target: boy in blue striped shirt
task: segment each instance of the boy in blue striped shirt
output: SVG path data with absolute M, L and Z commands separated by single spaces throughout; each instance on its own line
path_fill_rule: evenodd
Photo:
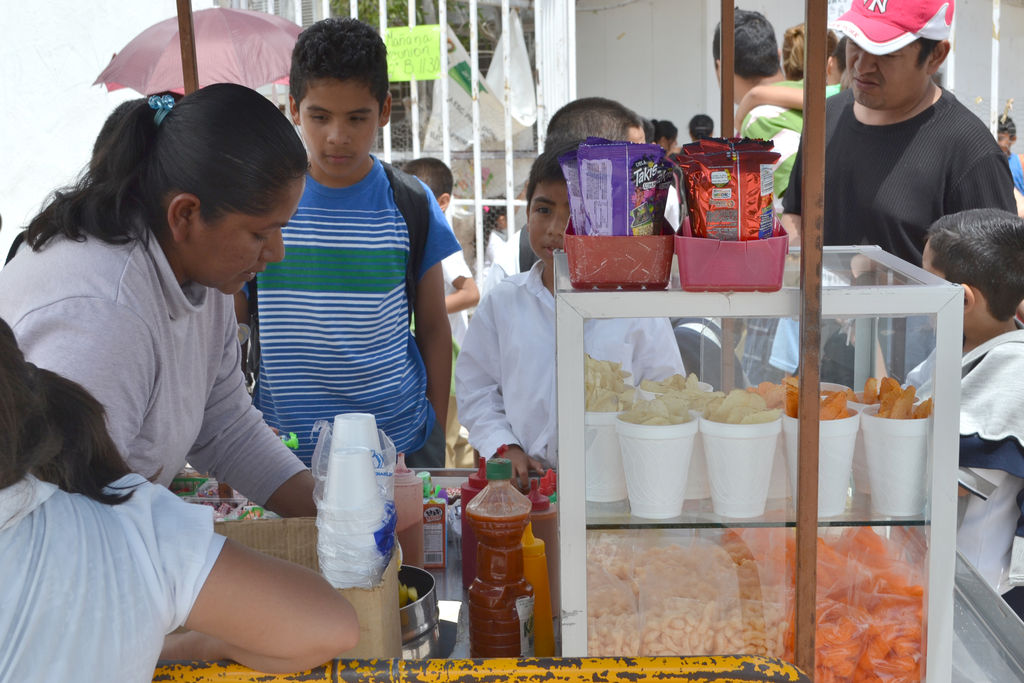
M 443 426 L 446 418 L 451 372 L 451 335 L 444 302 L 441 259 L 461 249 L 431 193 L 425 190 L 430 221 L 418 266 L 414 265 L 415 300 L 410 303 L 406 287 L 406 266 L 412 256 L 410 230 L 396 202 L 393 187 L 381 162 L 370 153 L 380 129 L 388 123 L 391 109 L 385 44 L 373 28 L 357 20 L 332 18 L 318 22 L 301 33 L 293 52 L 290 80 L 290 115 L 300 128 L 311 159 L 305 190 L 295 215 L 283 232 L 287 255 L 258 276 L 261 358 L 254 400 L 270 425 L 299 435 L 298 456 L 308 464 L 314 447 L 309 434 L 314 421 L 346 412 L 370 412 L 412 466 L 442 467 L 444 462 Z M 410 305 L 415 317 L 415 337 L 409 327 Z M 433 448 L 422 450 L 430 438 Z

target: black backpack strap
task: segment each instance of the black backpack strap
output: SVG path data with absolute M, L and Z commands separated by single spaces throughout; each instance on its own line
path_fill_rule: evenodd
M 396 204 L 406 223 L 409 235 L 410 253 L 406 268 L 405 285 L 409 308 L 409 316 L 412 317 L 415 305 L 417 285 L 417 275 L 423 260 L 430 220 L 430 205 L 426 190 L 417 178 L 398 169 L 390 164 L 381 162 L 392 188 Z
M 24 229 L 15 236 L 5 261 L 5 265 L 11 261 L 14 257 L 19 248 L 25 239 L 26 231 Z

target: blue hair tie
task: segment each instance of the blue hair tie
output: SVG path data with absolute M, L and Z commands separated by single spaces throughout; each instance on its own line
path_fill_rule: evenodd
M 149 97 L 148 102 L 149 106 L 156 111 L 154 118 L 155 125 L 159 126 L 174 106 L 175 102 L 173 97 L 168 94 L 161 96 L 154 95 Z

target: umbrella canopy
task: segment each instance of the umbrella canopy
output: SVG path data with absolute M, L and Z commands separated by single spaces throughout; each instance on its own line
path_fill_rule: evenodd
M 301 28 L 291 21 L 261 12 L 221 8 L 198 10 L 193 15 L 200 88 L 213 83 L 230 82 L 254 88 L 286 78 L 289 72 L 291 53 Z M 116 54 L 93 84 L 104 84 L 110 91 L 127 87 L 146 95 L 168 91 L 183 92 L 184 84 L 181 51 L 177 18 L 172 17 L 147 28 Z

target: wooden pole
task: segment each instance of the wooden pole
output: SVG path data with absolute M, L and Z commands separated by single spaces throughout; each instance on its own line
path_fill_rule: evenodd
M 180 44 L 182 60 L 184 91 L 186 95 L 198 90 L 198 70 L 195 43 L 195 35 L 191 4 L 191 0 L 177 0 L 177 10 Z
M 819 404 L 824 186 L 825 116 L 825 81 L 827 18 L 827 4 L 821 0 L 805 0 L 805 49 L 804 112 L 802 143 L 802 226 L 800 260 L 801 287 L 799 432 L 796 535 L 797 551 L 796 581 L 795 654 L 797 666 L 813 677 L 815 666 L 817 511 L 818 503 Z
M 735 131 L 734 120 L 734 29 L 734 0 L 722 0 L 721 5 L 720 38 L 721 115 L 721 137 L 728 138 L 733 136 Z

